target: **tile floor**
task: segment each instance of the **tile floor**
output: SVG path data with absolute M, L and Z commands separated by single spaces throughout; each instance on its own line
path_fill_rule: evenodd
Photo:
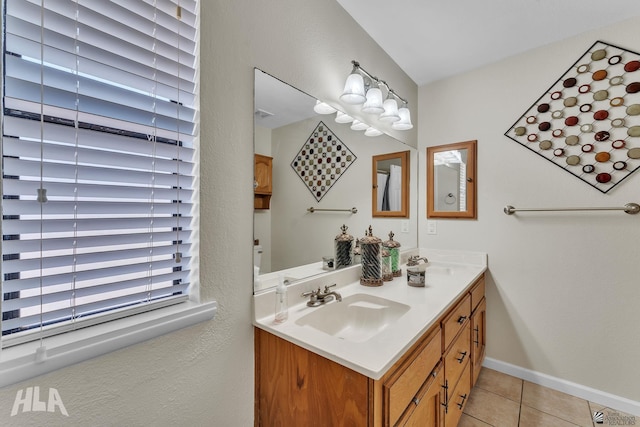
M 485 427 L 489 426 L 500 427 L 596 427 L 610 425 L 640 425 L 640 417 L 636 417 L 551 389 L 540 386 L 487 368 L 483 368 L 476 384 L 471 393 L 458 427 Z M 604 419 L 602 424 L 593 422 L 593 414 L 596 410 L 603 413 Z

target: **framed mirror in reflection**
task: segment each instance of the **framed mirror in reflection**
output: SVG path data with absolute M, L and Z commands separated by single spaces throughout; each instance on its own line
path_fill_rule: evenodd
M 410 151 L 406 151 L 372 156 L 372 217 L 394 217 L 409 218 L 409 194 L 410 188 L 409 184 L 410 156 Z
M 456 218 L 475 219 L 477 215 L 476 202 L 476 140 L 431 147 L 427 147 L 427 218 Z
M 411 210 L 417 210 L 417 201 L 410 202 L 409 191 L 416 191 L 417 180 L 408 178 L 418 168 L 408 166 L 412 162 L 417 162 L 417 156 L 410 155 L 415 149 L 385 134 L 375 137 L 365 136 L 363 131 L 352 131 L 349 124 L 335 122 L 336 114 L 319 114 L 314 111 L 316 99 L 259 69 L 255 69 L 254 144 L 256 154 L 269 157 L 271 165 L 271 175 L 268 204 L 254 210 L 254 288 L 255 292 L 275 286 L 281 272 L 286 280 L 293 281 L 328 272 L 322 258 L 334 256 L 336 237 L 341 234 L 341 226 L 346 225 L 354 240 L 362 237 L 371 224 L 375 235 L 384 239 L 392 230 L 404 249 L 417 248 L 417 215 L 410 215 Z M 292 166 L 292 162 L 305 142 L 321 121 L 357 158 L 341 175 L 318 202 Z M 372 158 L 391 154 L 400 168 L 407 201 L 394 216 L 378 215 L 372 203 Z M 386 168 L 386 163 L 380 163 L 380 168 Z

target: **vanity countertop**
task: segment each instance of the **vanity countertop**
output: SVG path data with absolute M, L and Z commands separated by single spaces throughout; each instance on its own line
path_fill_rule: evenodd
M 378 287 L 361 286 L 359 282 L 360 266 L 355 266 L 292 284 L 288 287 L 289 319 L 281 324 L 274 324 L 275 291 L 254 295 L 254 325 L 299 346 L 329 359 L 375 380 L 380 379 L 386 372 L 451 306 L 487 269 L 487 257 L 485 253 L 420 249 L 419 254 L 429 259 L 425 287 L 412 287 L 407 285 L 406 265 L 402 265 L 403 275 Z M 332 301 L 321 307 L 308 307 L 300 293 L 337 283 L 331 290 L 339 292 L 343 300 L 353 295 L 366 294 L 410 306 L 409 310 L 374 336 L 364 341 L 343 339 L 328 334 L 307 325 L 299 325 L 298 320 L 315 310 L 321 310 L 329 305 L 343 302 Z

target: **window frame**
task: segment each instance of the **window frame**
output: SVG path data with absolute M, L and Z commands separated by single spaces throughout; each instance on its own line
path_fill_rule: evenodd
M 85 326 L 41 339 L 23 342 L 12 343 L 10 347 L 4 348 L 0 344 L 0 387 L 2 387 L 40 375 L 141 342 L 202 322 L 209 321 L 215 317 L 218 305 L 216 301 L 201 302 L 199 296 L 200 281 L 198 275 L 199 267 L 198 245 L 199 227 L 199 187 L 200 183 L 199 168 L 200 160 L 199 131 L 194 136 L 194 168 L 192 236 L 191 282 L 187 300 L 146 311 L 133 309 L 127 317 L 114 318 L 110 319 L 108 314 L 97 323 L 88 322 Z M 197 43 L 195 71 L 199 77 L 199 43 Z M 199 94 L 195 92 L 195 109 L 199 111 Z M 195 115 L 194 126 L 199 127 L 199 114 Z M 0 96 L 4 98 L 4 73 Z M 4 124 L 4 112 L 2 113 L 0 126 Z M 4 15 L 4 2 L 2 2 L 2 10 Z M 200 2 L 196 3 L 199 12 Z M 11 342 L 10 334 L 6 339 Z M 197 79 L 194 84 L 199 87 Z M 0 298 L 0 309 L 3 302 Z

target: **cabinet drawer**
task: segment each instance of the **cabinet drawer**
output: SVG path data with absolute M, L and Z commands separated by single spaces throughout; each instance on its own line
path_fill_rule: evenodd
M 439 327 L 424 341 L 424 345 L 419 348 L 414 357 L 410 357 L 389 380 L 385 381 L 383 388 L 383 394 L 387 410 L 385 416 L 385 425 L 394 425 L 412 401 L 433 370 L 440 358 L 442 353 L 441 344 L 441 331 Z
M 484 275 L 477 280 L 476 284 L 472 287 L 471 294 L 471 302 L 472 312 L 475 311 L 478 305 L 484 296 L 485 294 L 485 284 Z
M 448 381 L 450 387 L 455 386 L 461 373 L 468 363 L 471 355 L 470 335 L 471 337 L 470 321 L 466 321 L 461 333 L 452 344 L 444 359 L 445 363 L 445 375 Z
M 471 312 L 471 297 L 468 293 L 454 308 L 444 320 L 442 323 L 443 335 L 443 350 L 446 350 L 463 326 L 465 321 L 469 319 Z
M 446 407 L 445 414 L 445 427 L 453 427 L 457 426 L 469 396 L 471 388 L 470 383 L 470 370 L 471 364 L 468 363 L 452 393 L 449 396 Z

